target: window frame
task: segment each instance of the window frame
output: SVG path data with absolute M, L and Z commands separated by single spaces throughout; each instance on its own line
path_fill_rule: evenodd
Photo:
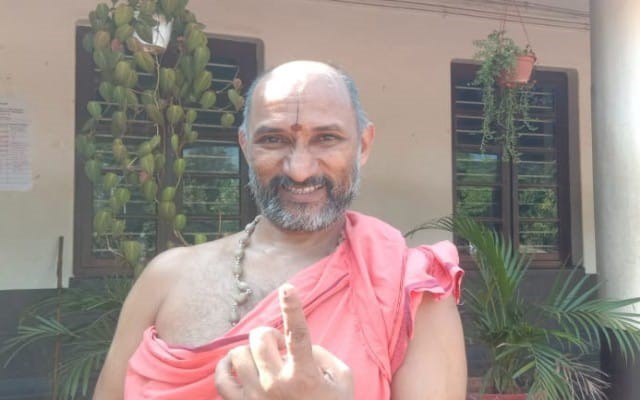
M 131 274 L 128 269 L 118 265 L 115 259 L 98 257 L 92 254 L 93 232 L 93 186 L 84 172 L 84 163 L 76 152 L 75 160 L 74 211 L 73 273 L 75 277 L 86 278 L 113 275 Z M 215 49 L 215 54 L 220 57 L 234 57 L 242 67 L 239 72 L 239 76 L 246 88 L 264 70 L 264 46 L 262 40 L 225 35 L 207 34 L 210 49 Z M 99 75 L 94 72 L 94 65 L 91 55 L 82 48 L 82 37 L 91 30 L 90 26 L 78 25 L 75 30 L 76 61 L 75 78 L 76 85 L 75 92 L 75 132 L 79 131 L 89 116 L 85 104 L 96 95 Z M 201 137 L 237 145 L 239 153 L 240 203 L 240 225 L 243 226 L 252 220 L 258 212 L 247 185 L 248 179 L 248 166 L 239 146 L 236 128 L 222 128 L 213 132 L 201 133 Z M 168 237 L 169 224 L 157 217 L 156 254 L 165 250 Z
M 555 268 L 572 264 L 572 227 L 571 194 L 572 178 L 571 180 L 570 139 L 571 134 L 569 95 L 571 91 L 568 74 L 563 71 L 536 68 L 531 80 L 551 85 L 559 89 L 554 96 L 555 109 L 552 114 L 556 117 L 555 121 L 556 143 L 554 150 L 520 147 L 527 154 L 557 151 L 556 181 L 558 212 L 558 252 L 543 254 L 526 253 L 532 257 L 531 266 L 535 268 Z M 487 150 L 497 151 L 501 180 L 495 187 L 501 187 L 501 218 L 489 221 L 501 224 L 503 234 L 512 241 L 513 245 L 518 248 L 520 243 L 519 230 L 520 218 L 518 210 L 518 187 L 517 164 L 512 161 L 501 161 L 502 151 L 498 146 L 487 146 Z M 459 110 L 456 106 L 456 85 L 463 81 L 472 80 L 480 64 L 472 62 L 452 61 L 451 66 L 451 95 L 452 193 L 452 209 L 456 211 L 458 186 L 456 175 L 456 159 L 458 150 L 474 151 L 479 152 L 479 145 L 458 144 L 458 136 L 456 132 L 456 118 Z M 466 268 L 473 268 L 475 263 L 467 251 L 460 251 L 461 264 Z M 482 112 L 463 111 L 465 115 L 473 115 L 482 116 Z

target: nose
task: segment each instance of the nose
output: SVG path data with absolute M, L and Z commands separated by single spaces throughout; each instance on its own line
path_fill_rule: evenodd
M 291 151 L 291 152 L 285 160 L 284 165 L 284 173 L 295 182 L 300 183 L 311 177 L 316 175 L 318 172 L 318 161 L 314 155 L 309 150 L 305 145 L 297 144 Z

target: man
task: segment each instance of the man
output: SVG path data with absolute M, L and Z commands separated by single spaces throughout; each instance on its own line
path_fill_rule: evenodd
M 250 168 L 250 185 L 262 216 L 238 234 L 202 245 L 170 250 L 154 258 L 134 286 L 123 307 L 115 336 L 97 385 L 95 400 L 125 398 L 258 400 L 283 399 L 408 399 L 456 400 L 465 398 L 466 366 L 461 325 L 456 306 L 461 275 L 454 247 L 449 242 L 408 250 L 400 233 L 379 220 L 346 210 L 358 188 L 360 167 L 366 163 L 374 137 L 374 128 L 361 109 L 354 84 L 345 73 L 321 62 L 297 61 L 278 66 L 258 79 L 249 93 L 239 141 Z

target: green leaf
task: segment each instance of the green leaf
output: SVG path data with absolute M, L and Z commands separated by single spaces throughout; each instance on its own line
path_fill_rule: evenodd
M 407 235 L 426 229 L 444 229 L 469 242 L 475 250 L 473 254 L 479 273 L 479 281 L 463 290 L 465 319 L 471 328 L 465 331 L 469 342 L 484 345 L 490 355 L 490 366 L 487 370 L 485 380 L 491 382 L 502 392 L 516 389 L 522 385 L 532 394 L 543 392 L 548 399 L 604 399 L 605 382 L 601 371 L 587 365 L 584 360 L 600 347 L 601 342 L 610 347 L 615 345 L 624 359 L 635 360 L 640 352 L 640 330 L 637 324 L 640 314 L 626 309 L 640 302 L 640 298 L 615 300 L 596 297 L 600 286 L 591 276 L 579 276 L 581 271 L 574 267 L 568 274 L 559 273 L 549 296 L 538 303 L 525 302 L 521 294 L 524 276 L 530 265 L 530 258 L 517 252 L 511 243 L 496 232 L 467 217 L 453 215 L 423 224 L 409 231 Z

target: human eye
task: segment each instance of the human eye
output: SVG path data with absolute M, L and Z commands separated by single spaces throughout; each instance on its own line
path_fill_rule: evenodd
M 286 138 L 281 135 L 267 134 L 259 137 L 256 141 L 259 144 L 270 146 L 274 146 L 284 144 L 286 144 Z
M 342 139 L 339 135 L 330 133 L 325 133 L 318 136 L 317 141 L 324 144 L 328 144 L 335 143 L 341 140 Z
M 278 143 L 282 141 L 283 140 L 279 137 L 274 135 L 267 135 L 267 136 L 262 137 L 260 141 L 264 143 Z

